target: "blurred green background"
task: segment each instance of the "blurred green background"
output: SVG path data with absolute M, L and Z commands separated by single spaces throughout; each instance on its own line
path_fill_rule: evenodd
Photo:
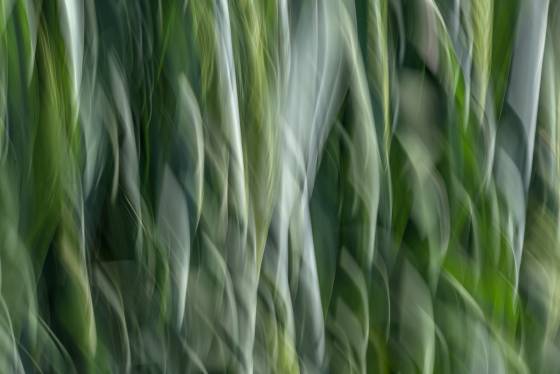
M 560 3 L 553 0 L 0 0 L 0 373 L 560 373 Z

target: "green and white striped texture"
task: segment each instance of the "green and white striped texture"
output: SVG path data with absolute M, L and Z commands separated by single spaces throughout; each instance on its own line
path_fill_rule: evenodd
M 556 373 L 560 367 L 560 2 L 547 0 L 0 0 L 0 373 Z

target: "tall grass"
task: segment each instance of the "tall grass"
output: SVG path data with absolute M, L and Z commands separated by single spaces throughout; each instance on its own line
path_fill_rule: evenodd
M 560 5 L 552 0 L 343 0 L 339 1 L 159 0 L 1 0 L 0 5 L 0 373 L 62 373 L 303 372 L 362 373 L 555 373 L 560 368 Z

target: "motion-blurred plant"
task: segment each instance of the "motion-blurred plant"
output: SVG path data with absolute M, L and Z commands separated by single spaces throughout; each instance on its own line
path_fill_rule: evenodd
M 560 2 L 550 0 L 21 0 L 0 0 L 0 373 L 252 372 L 413 373 L 554 373 L 560 371 Z

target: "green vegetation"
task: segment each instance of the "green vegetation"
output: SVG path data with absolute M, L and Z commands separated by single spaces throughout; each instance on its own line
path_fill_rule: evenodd
M 560 2 L 549 0 L 0 0 L 0 373 L 218 373 L 556 373 L 560 367 Z

